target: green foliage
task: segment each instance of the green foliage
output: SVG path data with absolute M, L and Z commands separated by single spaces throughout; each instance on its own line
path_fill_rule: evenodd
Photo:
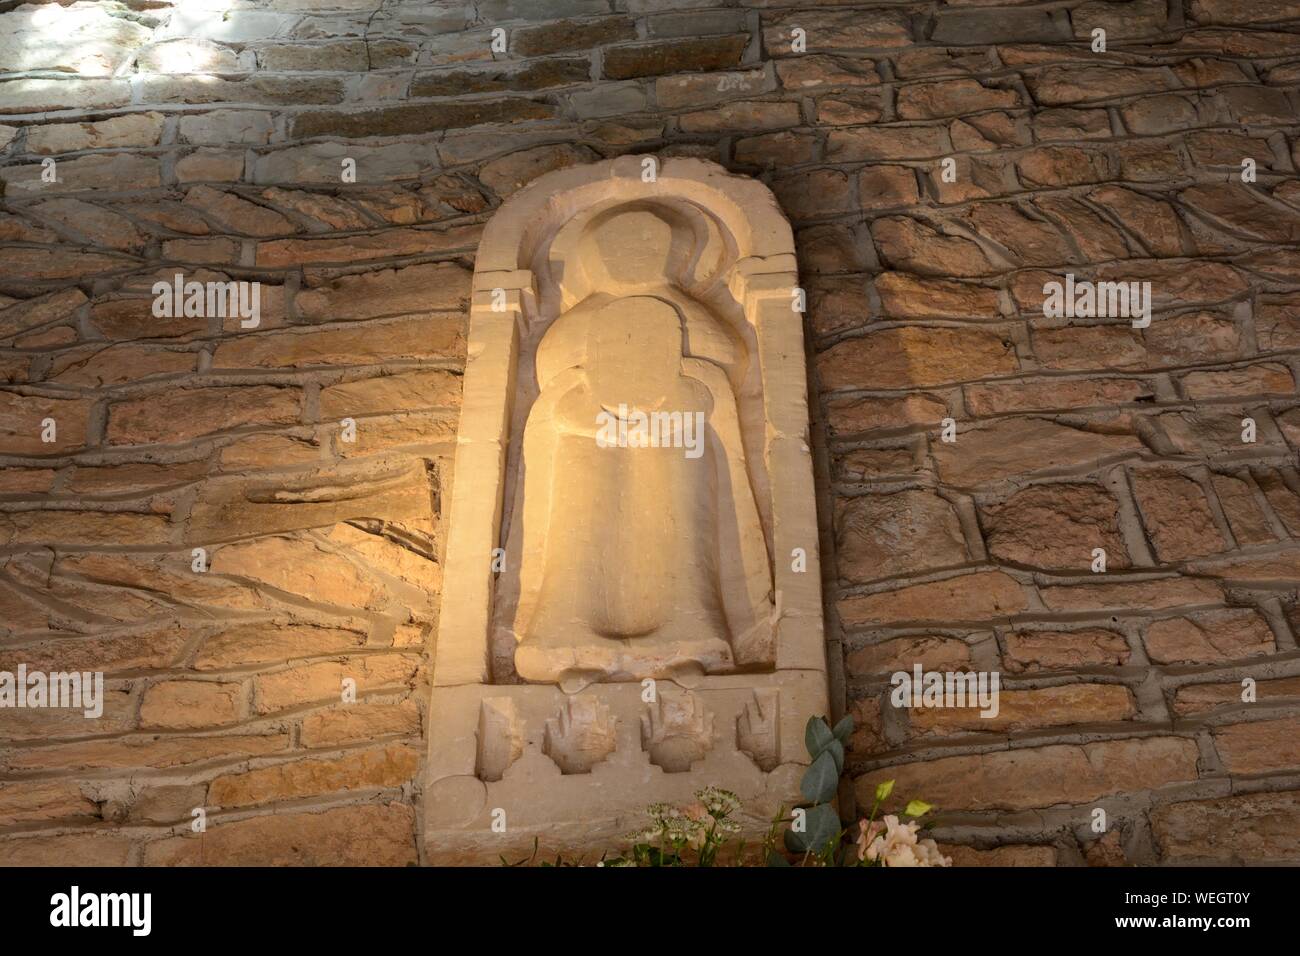
M 789 826 L 783 833 L 783 844 L 789 853 L 802 855 L 801 863 L 817 865 L 835 865 L 842 861 L 844 828 L 833 804 L 844 767 L 845 751 L 844 744 L 854 728 L 852 717 L 847 715 L 832 728 L 824 717 L 810 717 L 805 730 L 805 744 L 811 761 L 800 782 L 800 791 L 807 805 L 793 810 L 789 818 Z M 769 865 L 789 864 L 779 854 L 769 853 L 767 857 Z
M 741 828 L 732 816 L 740 807 L 740 802 L 734 793 L 715 787 L 707 787 L 695 793 L 697 804 L 685 810 L 665 804 L 655 804 L 646 809 L 650 820 L 648 826 L 629 835 L 633 843 L 628 856 L 601 861 L 603 866 L 681 866 L 694 865 L 704 867 L 715 866 L 721 850 L 729 838 Z

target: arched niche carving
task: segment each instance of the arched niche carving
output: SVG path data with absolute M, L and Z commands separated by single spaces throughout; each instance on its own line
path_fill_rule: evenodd
M 492 807 L 549 789 L 565 797 L 521 832 L 560 838 L 566 827 L 612 818 L 652 799 L 669 799 L 707 773 L 744 796 L 775 795 L 803 758 L 802 730 L 808 716 L 828 710 L 800 299 L 790 227 L 765 185 L 700 160 L 626 157 L 546 174 L 503 204 L 485 228 L 475 270 L 462 409 L 448 519 L 442 606 L 435 651 L 426 806 L 428 831 L 454 846 L 497 845 L 448 805 L 478 794 Z M 603 714 L 579 773 L 555 767 L 557 727 L 581 727 L 576 714 Z

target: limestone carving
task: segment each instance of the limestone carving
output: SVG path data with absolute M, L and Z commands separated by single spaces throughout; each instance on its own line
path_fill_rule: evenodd
M 477 769 L 479 778 L 486 781 L 500 780 L 508 768 L 523 753 L 523 742 L 519 717 L 515 701 L 507 697 L 485 698 L 481 704 L 478 730 Z
M 758 833 L 781 804 L 796 800 L 804 722 L 828 708 L 800 290 L 790 228 L 766 186 L 696 159 L 666 159 L 646 177 L 644 157 L 628 157 L 548 173 L 509 198 L 488 223 L 477 253 L 429 710 L 430 742 L 424 787 L 426 841 L 430 859 L 496 861 L 504 852 L 527 852 L 535 838 L 554 848 L 606 848 L 650 802 L 687 802 L 705 784 L 737 792 Z M 498 810 L 511 823 L 493 829 Z
M 754 690 L 752 700 L 747 703 L 737 720 L 737 746 L 740 751 L 747 754 L 762 770 L 771 771 L 778 763 L 779 749 L 779 731 L 778 726 L 780 699 L 779 693 L 770 689 Z
M 713 745 L 714 717 L 695 695 L 689 691 L 675 692 L 663 690 L 641 718 L 643 747 L 649 754 L 652 763 L 670 773 L 689 772 L 693 763 L 703 758 Z
M 565 774 L 586 773 L 597 763 L 607 758 L 616 748 L 615 719 L 607 705 L 594 697 L 569 697 L 561 704 L 558 715 L 547 720 L 545 734 L 544 751 Z
M 749 348 L 739 331 L 690 294 L 692 268 L 711 251 L 706 223 L 695 223 L 674 205 L 639 201 L 577 217 L 557 236 L 549 258 L 558 283 L 575 302 L 546 327 L 535 352 L 536 397 L 529 411 L 516 464 L 519 473 L 506 555 L 519 557 L 517 588 L 500 590 L 498 627 L 517 643 L 515 670 L 527 680 L 558 681 L 573 673 L 600 681 L 670 676 L 677 668 L 694 666 L 709 673 L 772 663 L 771 573 L 743 442 L 737 396 L 749 371 Z

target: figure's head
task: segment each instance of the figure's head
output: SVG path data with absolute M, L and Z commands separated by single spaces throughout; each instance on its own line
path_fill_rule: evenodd
M 683 273 L 692 256 L 695 237 L 692 230 L 666 210 L 656 209 L 647 205 L 624 205 L 597 217 L 587 226 L 581 244 L 583 263 L 588 275 L 600 285 L 626 288 L 659 284 L 675 280 Z

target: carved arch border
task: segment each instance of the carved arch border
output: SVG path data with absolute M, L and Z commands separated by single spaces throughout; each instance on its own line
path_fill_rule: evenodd
M 825 669 L 816 509 L 808 437 L 807 381 L 801 314 L 792 308 L 792 295 L 798 284 L 792 231 L 769 189 L 757 180 L 732 175 L 716 164 L 691 158 L 669 158 L 658 166 L 653 182 L 642 180 L 643 157 L 631 156 L 548 173 L 505 201 L 487 225 L 478 250 L 472 292 L 468 345 L 452 490 L 434 678 L 438 687 L 489 681 L 494 547 L 499 547 L 521 325 L 535 316 L 538 302 L 537 276 L 525 266 L 546 238 L 584 208 L 607 200 L 686 199 L 716 215 L 737 244 L 736 261 L 725 281 L 755 328 L 764 408 L 764 462 L 769 478 L 774 576 L 778 605 L 776 669 Z M 791 557 L 796 548 L 806 556 L 805 571 L 793 571 Z

